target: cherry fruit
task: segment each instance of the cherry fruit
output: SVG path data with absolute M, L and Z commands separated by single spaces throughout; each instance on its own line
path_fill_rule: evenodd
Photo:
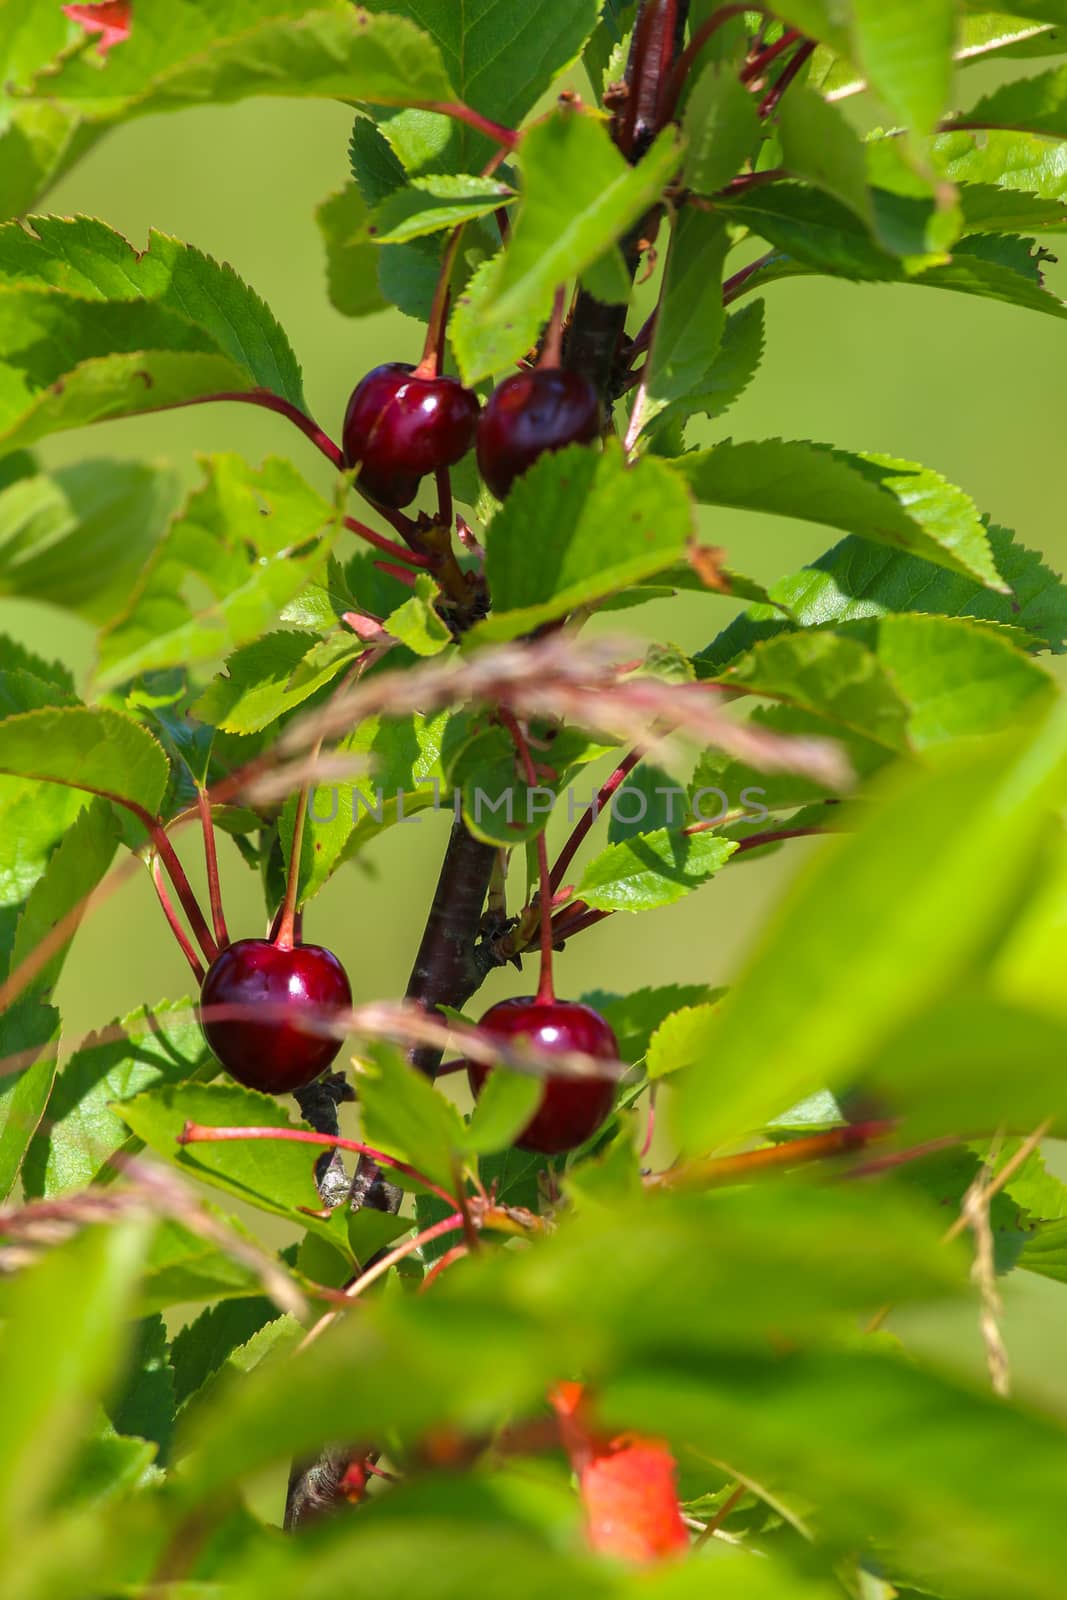
M 576 443 L 592 443 L 600 436 L 603 426 L 602 407 L 595 387 L 580 373 L 547 366 L 520 373 L 503 381 L 491 396 L 479 420 L 477 434 L 477 461 L 482 478 L 499 500 L 505 498 L 515 480 L 542 455 Z
M 390 363 L 373 368 L 359 383 L 350 398 L 344 420 L 342 441 L 346 466 L 360 468 L 357 486 L 370 500 L 391 508 L 402 508 L 414 499 L 423 476 L 457 463 L 473 445 L 480 406 L 476 395 L 451 376 L 421 376 L 408 364 Z
M 478 1026 L 492 1037 L 511 1043 L 523 1039 L 546 1054 L 582 1053 L 603 1060 L 618 1060 L 618 1044 L 612 1028 L 593 1008 L 577 1002 L 559 1001 L 540 1002 L 531 997 L 510 998 L 493 1006 L 482 1018 Z M 516 1142 L 519 1147 L 547 1155 L 561 1154 L 585 1142 L 605 1121 L 613 1106 L 615 1085 L 608 1079 L 560 1077 L 547 1077 L 539 1108 Z M 477 1098 L 491 1069 L 469 1061 L 467 1069 L 471 1089 Z
M 263 939 L 244 939 L 227 946 L 210 966 L 201 988 L 201 1009 L 218 1006 L 273 1007 L 272 1014 L 258 1021 L 252 1015 L 201 1019 L 209 1045 L 231 1076 L 247 1087 L 274 1094 L 291 1092 L 310 1083 L 336 1058 L 342 1040 L 300 1028 L 300 1017 L 321 1018 L 334 1010 L 348 1010 L 353 1002 L 347 976 L 339 960 L 326 948 L 308 943 L 285 947 Z

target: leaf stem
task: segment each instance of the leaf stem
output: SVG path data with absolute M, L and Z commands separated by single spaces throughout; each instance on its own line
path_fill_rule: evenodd
M 254 389 L 249 391 L 221 392 L 179 402 L 172 406 L 158 409 L 175 409 L 212 402 L 232 402 L 256 405 L 287 418 L 313 443 L 338 471 L 344 471 L 345 463 L 341 449 L 315 421 L 298 407 L 272 391 L 264 389 Z
M 429 1179 L 416 1168 L 366 1144 L 339 1136 L 304 1129 L 258 1126 L 213 1126 L 187 1121 L 177 1139 L 178 1144 L 184 1146 L 195 1143 L 264 1140 L 312 1144 L 320 1147 L 343 1150 L 368 1157 L 378 1164 L 387 1166 L 411 1178 L 452 1206 L 456 1205 L 456 1197 Z
M 517 131 L 487 118 L 462 102 L 446 102 L 433 101 L 421 103 L 420 109 L 441 114 L 468 125 L 508 151 L 513 150 L 518 143 L 520 135 Z
M 591 807 L 582 814 L 561 850 L 551 871 L 550 886 L 553 895 L 557 892 L 573 859 L 604 807 L 643 757 L 644 751 L 634 750 L 629 752 L 601 786 Z
M 735 273 L 723 282 L 723 306 L 729 305 L 744 292 L 749 280 L 759 271 L 771 262 L 778 252 L 772 250 L 767 252 Z
M 205 790 L 197 784 L 197 802 L 202 827 L 212 920 L 215 938 L 220 950 L 231 943 L 224 915 L 215 836 L 210 801 Z

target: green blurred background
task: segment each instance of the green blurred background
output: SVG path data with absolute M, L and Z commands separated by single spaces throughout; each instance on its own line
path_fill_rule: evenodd
M 991 302 L 906 287 L 859 286 L 802 279 L 773 286 L 767 297 L 768 349 L 761 373 L 743 401 L 706 436 L 807 438 L 919 460 L 970 491 L 979 506 L 1062 569 L 1067 562 L 1060 475 L 1067 418 L 1067 331 L 1060 324 Z M 303 365 L 310 408 L 336 436 L 349 391 L 366 369 L 385 359 L 417 359 L 420 327 L 396 313 L 348 322 L 329 306 L 314 207 L 346 180 L 350 113 L 340 106 L 277 101 L 201 110 L 135 123 L 110 136 L 48 199 L 46 210 L 101 216 L 142 247 L 150 224 L 229 262 L 268 302 L 285 327 Z M 730 871 L 682 904 L 633 922 L 620 915 L 581 939 L 560 959 L 558 981 L 564 994 L 673 982 L 725 982 L 782 886 L 813 846 L 801 840 L 772 858 Z M 309 912 L 307 937 L 333 944 L 349 969 L 356 1001 L 402 993 L 443 848 L 448 818 L 442 815 L 390 833 L 371 847 L 361 865 L 345 867 Z M 68 1049 L 80 1035 L 139 1004 L 187 992 L 187 973 L 145 882 L 137 880 L 97 911 L 79 939 L 59 989 Z M 198 452 L 235 450 L 255 462 L 272 452 L 290 456 L 307 476 L 324 487 L 330 472 L 284 421 L 247 407 L 206 405 L 53 438 L 40 452 L 47 465 L 100 457 L 166 458 L 193 482 Z M 1008 1284 L 1008 1345 L 1023 1381 L 1050 1390 L 1067 1406 L 1067 1371 L 1056 1353 L 1067 1347 L 1067 1294 L 1061 1286 L 1019 1274 Z M 803 564 L 829 544 L 827 531 L 773 518 L 705 513 L 704 537 L 727 548 L 735 567 L 765 581 Z M 731 602 L 710 595 L 684 597 L 623 614 L 627 629 L 694 649 L 704 645 L 732 616 Z M 4 601 L 0 626 L 40 651 L 61 656 L 84 676 L 92 659 L 92 632 L 72 617 L 22 602 Z M 229 923 L 236 936 L 261 932 L 264 917 L 256 882 L 226 840 L 222 844 Z M 915 1339 L 980 1363 L 976 1307 L 913 1328 Z M 509 969 L 486 985 L 484 1003 L 530 986 Z M 1067 269 L 1051 267 L 1049 285 L 1067 295 Z M 972 71 L 967 92 L 986 86 Z

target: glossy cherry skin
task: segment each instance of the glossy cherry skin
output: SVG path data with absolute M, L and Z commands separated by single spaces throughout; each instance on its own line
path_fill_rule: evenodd
M 293 1092 L 317 1078 L 339 1053 L 342 1040 L 299 1028 L 301 1014 L 317 1018 L 352 1005 L 348 978 L 339 960 L 327 948 L 308 944 L 284 949 L 264 939 L 243 939 L 229 945 L 212 963 L 201 986 L 201 1012 L 213 1006 L 269 1006 L 284 1008 L 270 1017 L 201 1018 L 209 1045 L 231 1076 L 247 1087 L 274 1094 Z
M 619 1058 L 616 1036 L 608 1023 L 594 1009 L 578 1002 L 556 1001 L 541 1004 L 529 996 L 500 1001 L 483 1016 L 478 1026 L 493 1037 L 511 1042 L 524 1039 L 546 1054 L 576 1052 L 613 1062 Z M 549 1077 L 545 1081 L 543 1097 L 533 1118 L 516 1142 L 520 1148 L 549 1155 L 564 1153 L 587 1141 L 608 1117 L 614 1101 L 615 1084 L 609 1079 Z M 467 1068 L 470 1087 L 477 1098 L 491 1069 L 469 1061 Z
M 370 501 L 393 508 L 401 508 L 414 500 L 422 477 L 458 462 L 474 444 L 479 408 L 478 397 L 450 376 L 418 377 L 408 364 L 390 363 L 373 368 L 358 384 L 347 405 L 342 438 L 345 463 L 350 468 L 360 465 L 357 487 Z
M 543 454 L 576 443 L 593 443 L 601 434 L 604 422 L 599 396 L 590 381 L 579 373 L 555 368 L 540 368 L 514 375 L 500 384 L 491 396 L 478 422 L 477 459 L 481 476 L 497 498 L 505 498 L 515 480 Z

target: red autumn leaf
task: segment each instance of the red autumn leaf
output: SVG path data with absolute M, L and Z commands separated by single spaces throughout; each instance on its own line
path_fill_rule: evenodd
M 636 1563 L 651 1563 L 689 1548 L 689 1536 L 681 1516 L 676 1489 L 676 1462 L 664 1443 L 627 1434 L 611 1439 L 598 1432 L 589 1420 L 588 1403 L 581 1385 L 567 1382 L 558 1386 L 551 1398 L 559 1423 L 561 1439 L 578 1476 L 590 1542 L 599 1552 Z
M 94 4 L 72 4 L 63 6 L 64 14 L 78 23 L 89 32 L 99 32 L 101 36 L 98 45 L 99 53 L 104 54 L 116 44 L 125 41 L 129 36 L 132 24 L 132 0 L 100 0 Z

